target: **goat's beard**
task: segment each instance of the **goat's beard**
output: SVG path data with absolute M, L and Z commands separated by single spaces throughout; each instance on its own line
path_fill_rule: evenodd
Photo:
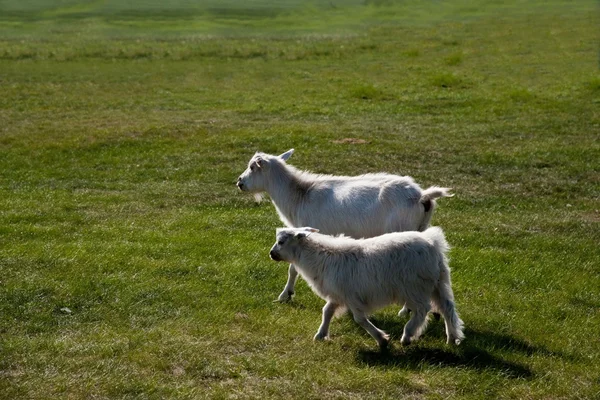
M 254 193 L 253 195 L 255 200 L 257 203 L 261 203 L 264 198 L 264 195 L 261 193 Z

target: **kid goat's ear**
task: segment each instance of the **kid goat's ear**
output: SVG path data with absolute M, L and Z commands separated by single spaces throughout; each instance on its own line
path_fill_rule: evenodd
M 304 230 L 295 233 L 295 237 L 299 238 L 303 238 L 307 237 L 311 234 L 315 232 L 319 232 L 319 230 L 314 228 L 308 227 L 306 227 L 302 229 Z
M 287 161 L 292 155 L 294 151 L 294 149 L 293 148 L 280 155 L 279 157 L 285 161 Z

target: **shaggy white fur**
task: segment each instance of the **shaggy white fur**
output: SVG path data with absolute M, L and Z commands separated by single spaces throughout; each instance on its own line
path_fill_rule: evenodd
M 410 231 L 422 231 L 428 227 L 436 205 L 435 198 L 452 196 L 448 188 L 432 187 L 423 191 L 410 177 L 381 173 L 348 177 L 344 176 L 321 175 L 299 170 L 286 163 L 293 153 L 292 149 L 278 156 L 257 152 L 251 159 L 246 170 L 239 176 L 237 184 L 241 190 L 256 194 L 265 192 L 269 194 L 282 222 L 289 227 L 314 226 L 327 235 L 344 234 L 355 238 L 372 237 L 391 232 Z M 288 282 L 277 300 L 288 301 L 293 294 L 298 273 L 292 263 L 288 271 Z
M 455 309 L 447 256 L 449 248 L 442 230 L 438 227 L 432 227 L 423 232 L 391 233 L 372 238 L 358 240 L 342 236 L 335 237 L 321 234 L 314 228 L 286 228 L 277 230 L 277 240 L 269 254 L 274 261 L 286 261 L 294 264 L 316 294 L 327 301 L 323 311 L 322 323 L 315 337 L 316 340 L 328 338 L 329 325 L 334 313 L 349 309 L 356 321 L 375 338 L 381 347 L 387 346 L 389 339 L 388 335 L 374 326 L 367 318 L 373 311 L 393 303 L 405 304 L 414 312 L 405 327 L 401 343 L 407 345 L 418 338 L 426 326 L 428 312 L 432 310 L 440 313 L 444 318 L 448 343 L 459 344 L 464 337 L 463 324 Z

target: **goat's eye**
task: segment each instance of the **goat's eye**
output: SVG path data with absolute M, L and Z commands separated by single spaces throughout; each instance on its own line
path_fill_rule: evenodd
M 251 167 L 250 165 L 250 170 L 253 171 L 255 170 L 255 166 L 253 164 Z
M 284 244 L 284 241 L 278 241 L 277 244 L 280 245 L 280 246 Z

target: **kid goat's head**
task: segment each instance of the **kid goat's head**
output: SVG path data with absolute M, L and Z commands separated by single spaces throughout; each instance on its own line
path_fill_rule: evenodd
M 276 242 L 271 249 L 269 254 L 271 259 L 275 261 L 281 261 L 292 262 L 296 257 L 299 242 L 315 232 L 319 232 L 319 230 L 311 227 L 305 227 L 301 228 L 281 228 L 276 230 Z
M 240 175 L 237 181 L 237 185 L 240 190 L 256 193 L 261 192 L 266 190 L 268 169 L 277 158 L 284 161 L 289 160 L 295 149 L 291 149 L 286 152 L 278 156 L 275 156 L 263 153 L 256 153 L 251 159 L 246 170 Z

